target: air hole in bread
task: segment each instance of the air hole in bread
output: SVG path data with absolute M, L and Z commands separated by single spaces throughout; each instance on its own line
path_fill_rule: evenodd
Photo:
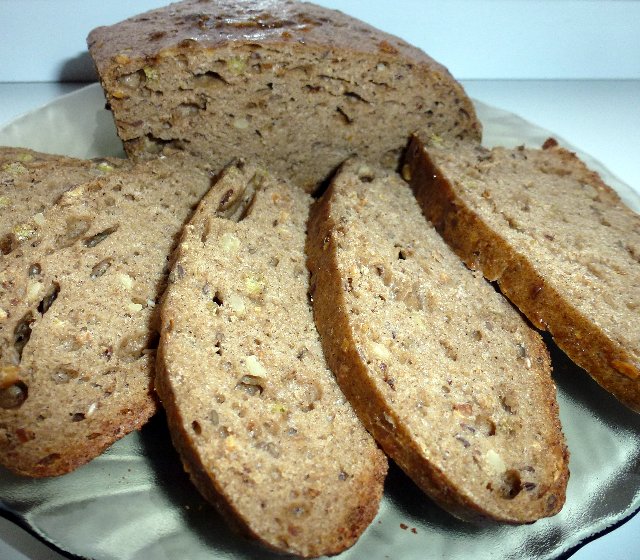
M 76 413 L 70 413 L 71 418 L 71 422 L 77 422 L 84 421 L 86 417 L 84 413 L 78 412 L 74 412 Z
M 28 387 L 24 382 L 19 381 L 9 386 L 1 389 L 0 390 L 0 408 L 5 409 L 17 409 L 27 400 L 28 394 Z
M 476 431 L 482 435 L 489 436 L 495 435 L 496 431 L 496 426 L 493 420 L 489 416 L 482 414 L 477 415 L 474 422 Z
M 14 347 L 19 359 L 21 359 L 23 351 L 31 336 L 31 326 L 34 321 L 32 313 L 30 312 L 25 315 L 21 321 L 19 321 L 14 330 Z
M 43 299 L 40 302 L 37 309 L 40 314 L 43 315 L 49 310 L 51 306 L 57 298 L 60 290 L 60 285 L 56 282 L 54 282 L 47 292 Z
M 499 487 L 499 491 L 503 498 L 511 500 L 515 498 L 522 490 L 522 484 L 520 475 L 518 471 L 513 469 L 509 469 L 501 476 L 501 483 Z
M 218 291 L 216 291 L 212 300 L 216 305 L 221 306 L 223 305 L 223 300 L 220 292 Z
M 194 420 L 191 424 L 192 429 L 195 434 L 197 435 L 201 435 L 202 433 L 202 428 L 199 422 Z

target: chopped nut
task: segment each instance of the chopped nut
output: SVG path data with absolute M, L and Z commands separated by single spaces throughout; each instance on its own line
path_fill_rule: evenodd
M 34 156 L 27 152 L 25 152 L 18 155 L 18 160 L 25 163 L 30 162 L 34 160 Z
M 0 208 L 3 208 L 9 206 L 10 202 L 8 198 L 3 196 L 0 196 Z
M 244 73 L 247 66 L 247 62 L 246 59 L 239 57 L 232 57 L 227 61 L 227 65 L 230 72 L 236 75 L 240 75 L 240 74 Z
M 46 222 L 46 220 L 42 212 L 35 214 L 32 219 L 35 224 L 39 226 L 44 226 Z
M 247 290 L 250 295 L 258 295 L 263 292 L 266 286 L 263 278 L 247 277 L 245 281 L 245 285 Z
M 234 235 L 230 233 L 224 233 L 221 237 L 221 246 L 224 252 L 230 253 L 237 251 L 240 246 L 240 240 Z
M 235 294 L 230 294 L 226 301 L 232 311 L 238 314 L 242 314 L 245 312 L 246 308 L 244 301 L 241 297 Z
M 19 224 L 13 228 L 13 232 L 15 236 L 18 241 L 23 241 L 28 240 L 34 237 L 36 233 L 35 229 L 29 224 Z
M 506 469 L 506 465 L 500 455 L 492 449 L 490 449 L 486 452 L 485 457 L 486 461 L 491 470 L 497 473 L 503 473 Z
M 8 317 L 8 313 L 4 309 L 0 307 L 0 320 L 3 320 L 7 318 Z
M 131 313 L 136 313 L 140 312 L 143 308 L 142 304 L 131 302 L 127 305 L 127 310 Z
M 106 173 L 110 172 L 114 170 L 114 167 L 107 162 L 102 161 L 104 162 L 100 162 L 97 166 L 97 169 L 102 172 Z
M 159 79 L 158 78 L 158 73 L 156 69 L 149 66 L 144 66 L 143 71 L 147 79 L 147 80 L 151 81 Z
M 13 176 L 17 176 L 25 174 L 28 172 L 27 168 L 19 162 L 12 162 L 6 164 L 2 166 L 2 170 Z
M 259 361 L 257 357 L 253 355 L 246 356 L 245 362 L 248 370 L 251 375 L 258 376 L 263 376 L 263 377 L 267 375 L 267 371 Z
M 410 181 L 412 177 L 411 173 L 411 169 L 409 165 L 408 164 L 404 164 L 401 171 L 402 176 L 405 181 Z
M 125 273 L 120 273 L 118 276 L 120 283 L 127 289 L 132 289 L 134 284 L 134 281 L 132 277 Z
M 369 351 L 373 354 L 375 358 L 385 361 L 392 360 L 392 356 L 389 350 L 383 345 L 373 341 L 370 341 L 368 345 L 369 345 Z
M 27 301 L 31 303 L 39 299 L 39 295 L 43 288 L 43 283 L 38 281 L 32 281 L 27 284 L 26 297 Z
M 249 126 L 249 121 L 245 118 L 238 118 L 233 121 L 233 125 L 236 129 L 243 130 L 247 129 Z

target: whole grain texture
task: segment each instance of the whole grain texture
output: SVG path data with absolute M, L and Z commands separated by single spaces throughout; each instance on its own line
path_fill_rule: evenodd
M 542 149 L 486 149 L 474 143 L 449 143 L 425 133 L 413 139 L 406 168 L 424 212 L 460 257 L 471 267 L 481 271 L 488 279 L 497 281 L 501 289 L 538 328 L 549 331 L 560 348 L 602 386 L 633 410 L 640 411 L 640 217 L 623 203 L 613 189 L 608 186 L 574 154 L 558 146 L 554 140 L 547 141 Z
M 216 163 L 225 164 L 235 157 L 260 157 L 276 172 L 288 177 L 310 192 L 349 156 L 355 153 L 394 168 L 411 132 L 423 127 L 445 137 L 480 137 L 481 128 L 470 100 L 448 71 L 420 50 L 343 13 L 303 2 L 270 0 L 228 1 L 187 0 L 128 19 L 112 26 L 96 28 L 88 37 L 89 49 L 94 60 L 120 135 L 129 156 L 145 156 L 179 150 L 216 158 Z
M 304 254 L 305 224 L 311 198 L 298 189 L 276 179 L 260 168 L 241 162 L 228 168 L 214 188 L 207 194 L 183 232 L 162 309 L 162 325 L 157 386 L 168 417 L 172 438 L 194 483 L 241 532 L 278 551 L 304 556 L 335 554 L 352 545 L 377 513 L 387 466 L 386 459 L 353 412 L 326 365 L 307 296 L 308 280 Z
M 384 450 L 433 500 L 456 516 L 476 522 L 528 523 L 557 513 L 563 505 L 568 475 L 568 455 L 560 426 L 554 384 L 550 376 L 549 357 L 539 335 L 524 322 L 515 309 L 478 274 L 468 270 L 423 217 L 409 187 L 400 177 L 354 160 L 342 167 L 326 192 L 312 210 L 309 227 L 308 253 L 314 314 L 327 360 L 359 417 Z
M 112 158 L 85 160 L 38 152 L 24 148 L 0 147 L 0 256 L 11 252 L 13 246 L 23 238 L 28 237 L 42 218 L 44 211 L 54 204 L 65 191 L 97 177 L 103 176 L 117 169 L 127 168 L 130 164 L 127 160 Z
M 157 408 L 152 390 L 155 354 L 158 336 L 158 301 L 166 280 L 169 254 L 186 218 L 210 185 L 210 171 L 204 164 L 184 155 L 140 164 L 125 172 L 115 171 L 76 186 L 62 194 L 56 202 L 42 211 L 26 234 L 14 237 L 8 251 L 0 262 L 0 464 L 19 474 L 31 476 L 51 476 L 69 472 L 96 456 L 116 440 L 143 425 Z

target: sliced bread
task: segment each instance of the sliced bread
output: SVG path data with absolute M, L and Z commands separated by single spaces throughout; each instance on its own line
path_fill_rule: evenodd
M 24 148 L 0 147 L 0 258 L 7 253 L 22 239 L 29 236 L 35 229 L 37 222 L 42 219 L 42 213 L 54 203 L 63 192 L 92 179 L 109 173 L 115 169 L 126 168 L 131 164 L 127 160 L 114 158 L 91 160 L 85 160 L 38 152 Z
M 421 51 L 403 41 L 344 14 L 309 3 L 280 0 L 214 1 L 185 0 L 91 32 L 87 41 L 128 155 L 141 156 L 180 149 L 215 159 L 224 165 L 237 156 L 260 157 L 278 174 L 283 174 L 310 192 L 334 169 L 353 152 L 395 168 L 412 130 L 424 127 L 444 136 L 479 138 L 481 127 L 470 99 L 446 69 Z
M 557 513 L 563 505 L 568 475 L 568 455 L 559 421 L 554 381 L 550 377 L 550 359 L 539 335 L 524 322 L 513 306 L 477 273 L 470 272 L 423 217 L 408 185 L 398 176 L 352 160 L 339 169 L 328 190 L 312 209 L 309 225 L 308 253 L 314 314 L 327 360 L 359 417 L 384 450 L 433 500 L 456 516 L 466 520 L 526 523 Z
M 603 387 L 636 412 L 640 412 L 640 216 L 626 206 L 615 192 L 574 154 L 558 146 L 554 140 L 547 141 L 542 149 L 486 149 L 475 143 L 450 143 L 427 133 L 413 138 L 405 168 L 424 212 L 455 251 L 471 268 L 479 270 L 489 279 L 497 281 L 503 293 L 540 329 L 548 330 L 559 347 Z
M 157 331 L 158 301 L 166 279 L 169 255 L 184 222 L 211 182 L 208 166 L 187 156 L 161 159 L 140 164 L 126 173 L 115 171 L 66 191 L 34 221 L 29 235 L 17 237 L 0 263 L 0 464 L 21 475 L 50 476 L 65 473 L 92 459 L 117 439 L 144 424 L 157 408 L 152 389 Z
M 157 388 L 168 417 L 172 438 L 195 485 L 241 532 L 278 551 L 307 557 L 337 553 L 352 545 L 377 513 L 387 466 L 386 459 L 358 420 L 326 365 L 307 296 L 308 280 L 304 254 L 305 224 L 311 198 L 300 190 L 269 176 L 261 169 L 242 162 L 227 168 L 214 188 L 206 195 L 183 233 L 162 307 L 162 325 L 158 367 Z

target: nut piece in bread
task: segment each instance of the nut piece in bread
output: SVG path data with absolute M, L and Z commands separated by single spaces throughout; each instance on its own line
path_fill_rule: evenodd
M 341 392 L 325 362 L 308 299 L 308 280 L 304 252 L 306 219 L 311 199 L 306 193 L 274 178 L 259 167 L 241 162 L 228 167 L 201 203 L 182 234 L 162 307 L 162 325 L 158 365 L 157 388 L 168 417 L 172 438 L 195 485 L 242 533 L 277 551 L 308 557 L 337 553 L 352 545 L 375 516 L 382 494 L 387 462 Z
M 422 127 L 446 137 L 480 137 L 481 127 L 470 99 L 443 66 L 407 43 L 340 12 L 303 2 L 254 0 L 240 2 L 189 0 L 167 6 L 91 32 L 87 42 L 128 155 L 145 156 L 179 150 L 214 158 L 221 166 L 240 156 L 263 158 L 270 169 L 312 192 L 342 161 L 355 152 L 395 168 L 411 132 Z
M 539 335 L 524 322 L 515 309 L 477 273 L 470 272 L 426 221 L 408 185 L 398 176 L 354 160 L 341 167 L 324 196 L 312 208 L 307 246 L 314 314 L 327 360 L 358 415 L 386 453 L 437 503 L 459 518 L 479 522 L 527 523 L 557 513 L 564 503 L 568 472 L 568 454 L 559 421 L 555 387 L 550 375 L 550 360 Z
M 183 155 L 142 163 L 127 171 L 113 171 L 64 192 L 55 203 L 43 210 L 27 231 L 15 236 L 0 263 L 0 464 L 21 475 L 38 477 L 64 474 L 89 461 L 122 436 L 142 426 L 157 408 L 152 386 L 157 337 L 159 297 L 167 279 L 167 258 L 187 217 L 210 185 L 210 170 L 204 163 Z
M 615 191 L 608 186 L 574 154 L 560 147 L 550 138 L 541 149 L 501 148 L 487 149 L 473 142 L 450 142 L 422 133 L 413 137 L 405 166 L 423 211 L 454 250 L 471 268 L 481 271 L 489 280 L 497 282 L 501 290 L 538 328 L 549 331 L 557 345 L 604 388 L 633 410 L 640 413 L 640 216 L 624 204 Z

